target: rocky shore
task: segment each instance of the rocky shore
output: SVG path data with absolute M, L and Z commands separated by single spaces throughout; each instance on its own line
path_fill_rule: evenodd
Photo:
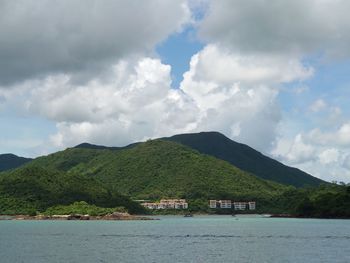
M 95 216 L 78 214 L 62 215 L 38 215 L 34 216 L 24 215 L 6 216 L 2 216 L 1 215 L 0 220 L 157 220 L 157 219 L 145 216 L 141 216 L 131 215 L 127 213 L 114 212 L 114 213 L 101 216 Z

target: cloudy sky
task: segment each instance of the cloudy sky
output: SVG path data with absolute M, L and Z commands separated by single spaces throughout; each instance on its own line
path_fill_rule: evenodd
M 19 155 L 33 157 L 49 153 L 84 142 L 114 146 L 122 146 L 136 141 L 188 132 L 219 131 L 236 141 L 245 143 L 285 163 L 302 169 L 322 179 L 350 182 L 350 15 L 350 1 L 344 0 L 223 0 L 217 1 L 195 0 L 149 0 L 145 1 L 99 0 L 0 0 L 0 153 L 12 152 Z

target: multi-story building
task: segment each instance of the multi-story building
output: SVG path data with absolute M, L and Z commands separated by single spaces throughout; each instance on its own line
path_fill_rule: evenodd
M 144 202 L 146 203 L 141 203 L 141 205 L 149 209 L 158 209 L 158 207 L 157 203 L 156 203 Z
M 211 209 L 220 208 L 225 209 L 229 209 L 234 208 L 234 210 L 244 210 L 248 209 L 251 210 L 255 210 L 256 208 L 256 203 L 255 201 L 243 202 L 236 202 L 229 200 L 209 200 L 209 206 Z
M 247 204 L 246 202 L 234 202 L 233 205 L 234 205 L 234 209 L 237 210 L 246 210 Z
M 186 209 L 188 208 L 188 204 L 185 199 L 163 199 L 159 201 L 161 202 L 153 202 L 155 203 L 148 202 L 142 203 L 140 204 L 149 209 L 155 209 L 159 210 L 164 209 Z
M 255 210 L 256 208 L 256 202 L 251 201 L 249 202 L 248 203 L 249 210 Z
M 217 200 L 209 200 L 209 207 L 212 209 L 214 209 L 218 207 L 218 203 Z
M 226 209 L 230 209 L 232 207 L 232 203 L 231 200 L 219 200 L 220 208 Z

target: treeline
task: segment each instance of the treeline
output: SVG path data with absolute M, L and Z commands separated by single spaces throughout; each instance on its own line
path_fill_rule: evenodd
M 306 188 L 290 189 L 281 195 L 273 199 L 269 205 L 272 213 L 285 213 L 300 217 L 330 218 L 350 218 L 350 186 L 333 184 L 323 184 L 318 187 Z
M 322 187 L 318 189 L 311 190 L 309 196 L 304 197 L 301 201 L 296 208 L 296 213 L 298 216 L 307 217 L 332 218 L 350 218 L 350 186 L 331 186 L 327 187 Z
M 139 204 L 133 201 L 129 198 L 118 193 L 112 192 L 99 182 L 92 177 L 80 174 L 74 174 L 48 169 L 29 164 L 27 166 L 5 173 L 0 173 L 0 214 L 14 215 L 17 214 L 34 214 L 46 211 L 48 208 L 59 205 L 69 205 L 77 201 L 84 201 L 90 204 L 106 208 L 111 207 L 123 207 L 131 214 L 144 213 L 145 209 Z

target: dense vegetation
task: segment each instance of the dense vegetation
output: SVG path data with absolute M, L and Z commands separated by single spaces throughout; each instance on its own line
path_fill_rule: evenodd
M 78 202 L 74 202 L 73 204 L 67 205 L 59 205 L 48 208 L 43 214 L 46 215 L 59 215 L 80 214 L 85 215 L 87 214 L 93 216 L 101 216 L 109 214 L 111 214 L 114 212 L 126 212 L 125 208 L 124 207 L 120 207 L 110 208 L 99 207 L 95 205 L 91 205 L 86 202 L 82 201 Z
M 350 186 L 330 185 L 332 186 L 322 186 L 318 188 L 308 190 L 301 193 L 297 193 L 299 201 L 295 207 L 294 214 L 304 217 L 334 218 L 350 218 Z
M 0 172 L 16 168 L 22 165 L 31 161 L 33 159 L 21 157 L 11 154 L 0 154 Z
M 61 204 L 63 205 L 70 204 L 76 201 L 84 201 L 104 207 L 110 207 L 123 206 L 127 208 L 131 213 L 142 212 L 143 210 L 137 203 L 133 202 L 128 198 L 116 193 L 112 193 L 100 183 L 93 178 L 82 174 L 68 174 L 64 172 L 38 166 L 34 164 L 29 164 L 17 169 L 9 172 L 0 174 L 0 214 L 24 214 L 33 213 L 33 211 L 43 211 L 52 206 Z
M 77 211 L 99 214 L 116 209 L 107 207 L 124 207 L 131 213 L 145 213 L 144 209 L 138 204 L 128 198 L 139 199 L 158 200 L 162 198 L 186 198 L 189 202 L 189 211 L 214 212 L 208 208 L 208 199 L 229 199 L 237 201 L 244 201 L 253 200 L 257 201 L 257 213 L 285 213 L 308 217 L 349 217 L 350 206 L 349 187 L 326 184 L 316 187 L 297 188 L 262 179 L 239 169 L 227 162 L 208 155 L 204 155 L 184 145 L 170 141 L 155 140 L 120 148 L 90 147 L 92 145 L 85 144 L 46 156 L 38 158 L 29 163 L 14 170 L 0 173 L 0 214 L 33 214 L 37 212 L 58 213 Z M 228 212 L 225 210 L 216 212 Z
M 207 155 L 203 155 L 185 146 L 171 142 L 156 140 L 139 144 L 131 148 L 117 151 L 84 149 L 70 149 L 44 158 L 40 158 L 34 162 L 43 166 L 66 171 L 70 174 L 80 174 L 92 177 L 108 187 L 113 192 L 118 192 L 136 199 L 184 198 L 189 199 L 202 199 L 206 201 L 210 198 L 253 199 L 260 199 L 269 198 L 283 191 L 285 187 L 276 183 L 263 180 L 240 170 L 226 162 Z
M 243 170 L 251 173 L 261 178 L 287 185 L 292 185 L 296 187 L 313 186 L 317 186 L 325 182 L 298 169 L 286 166 L 279 162 L 266 156 L 246 145 L 239 143 L 233 141 L 218 132 L 201 132 L 201 133 L 177 135 L 164 139 L 180 143 L 199 151 L 201 153 L 207 154 L 226 161 Z

